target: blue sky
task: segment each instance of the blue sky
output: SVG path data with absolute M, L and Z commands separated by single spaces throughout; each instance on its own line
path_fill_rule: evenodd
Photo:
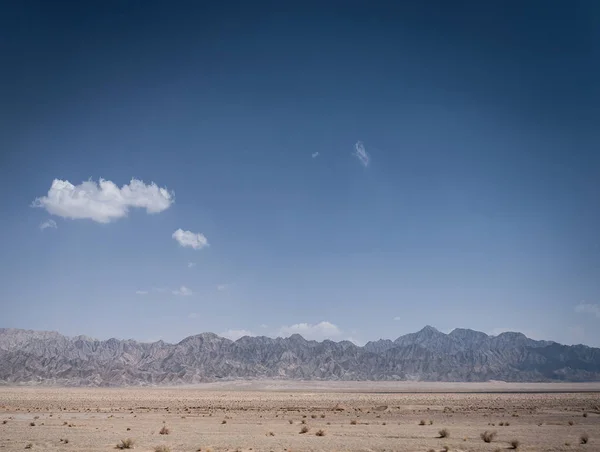
M 244 332 L 277 336 L 299 332 L 308 338 L 364 341 L 398 336 L 430 324 L 445 332 L 461 326 L 492 333 L 515 329 L 537 338 L 600 346 L 600 36 L 598 3 L 591 1 L 556 2 L 239 2 L 221 6 L 195 2 L 128 1 L 77 2 L 5 1 L 0 8 L 0 188 L 3 192 L 0 222 L 0 326 L 60 331 L 64 334 L 175 341 L 207 330 L 235 337 Z

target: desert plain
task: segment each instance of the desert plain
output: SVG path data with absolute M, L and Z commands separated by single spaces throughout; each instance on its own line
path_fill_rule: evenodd
M 205 452 L 264 451 L 290 452 L 301 451 L 508 451 L 517 446 L 519 451 L 600 451 L 600 384 L 446 383 L 348 382 L 305 382 L 260 381 L 218 383 L 181 387 L 66 388 L 43 386 L 0 386 L 0 451 L 102 451 L 117 450 L 132 439 L 132 449 L 142 451 Z M 485 442 L 481 435 L 485 432 L 492 433 L 490 442 Z

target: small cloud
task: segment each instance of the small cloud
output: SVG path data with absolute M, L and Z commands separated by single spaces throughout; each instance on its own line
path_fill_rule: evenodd
M 209 246 L 207 239 L 203 234 L 199 233 L 194 233 L 190 231 L 186 231 L 179 229 L 172 234 L 172 238 L 176 240 L 182 247 L 190 247 L 196 250 Z
M 57 224 L 54 220 L 50 219 L 46 221 L 42 223 L 41 223 L 39 227 L 42 231 L 47 228 L 57 228 Z
M 355 145 L 355 150 L 354 155 L 358 158 L 360 162 L 364 167 L 368 167 L 368 166 L 370 162 L 370 157 L 366 151 L 364 144 L 360 141 L 356 141 L 358 142 Z
M 600 304 L 582 303 L 584 302 L 582 302 L 575 307 L 575 312 L 578 313 L 587 314 L 591 314 L 598 318 L 600 318 Z
M 227 289 L 228 287 L 228 285 L 226 284 L 220 284 L 222 285 L 217 285 L 217 290 L 219 291 L 223 291 Z
M 314 152 L 313 154 L 312 152 L 312 157 L 313 159 L 318 157 L 320 154 L 319 152 Z
M 401 319 L 401 317 L 399 316 L 397 316 L 392 319 L 395 321 L 400 321 Z
M 252 332 L 248 330 L 240 329 L 231 329 L 218 334 L 221 336 L 229 339 L 235 341 L 240 338 L 246 336 L 254 336 L 256 335 Z
M 48 213 L 65 218 L 76 219 L 89 219 L 101 223 L 107 223 L 127 216 L 129 208 L 145 208 L 149 214 L 162 212 L 171 206 L 174 201 L 174 193 L 159 187 L 155 183 L 145 184 L 142 180 L 132 179 L 129 184 L 123 185 L 120 189 L 114 182 L 101 179 L 97 182 L 90 180 L 76 186 L 65 180 L 55 179 L 52 183 L 47 195 L 35 199 L 30 207 L 44 208 Z
M 193 292 L 188 288 L 184 286 L 182 286 L 178 289 L 171 292 L 175 295 L 184 296 L 189 296 L 193 294 Z
M 294 334 L 300 334 L 306 339 L 312 340 L 335 339 L 339 339 L 343 332 L 335 325 L 327 321 L 323 321 L 316 324 L 301 323 L 288 326 L 283 326 L 277 331 L 277 336 L 288 337 Z
M 136 290 L 135 294 L 136 293 L 138 295 L 145 295 L 149 293 L 148 291 L 142 290 Z
M 268 325 L 266 324 L 262 324 L 261 323 L 260 328 L 264 329 L 268 328 Z
M 192 262 L 189 262 L 187 265 L 188 268 L 192 268 L 196 266 L 196 263 Z
M 194 312 L 193 312 L 188 315 L 188 318 L 192 319 L 196 319 L 198 316 L 198 314 Z

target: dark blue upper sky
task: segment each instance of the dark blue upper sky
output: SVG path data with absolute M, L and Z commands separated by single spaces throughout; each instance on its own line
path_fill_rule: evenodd
M 254 2 L 132 1 L 6 1 L 0 4 L 0 188 L 4 194 L 0 219 L 1 326 L 59 330 L 63 333 L 173 340 L 202 331 L 283 335 L 298 331 L 308 337 L 363 340 L 397 336 L 430 323 L 442 330 L 467 327 L 493 333 L 512 328 L 540 338 L 600 345 L 600 3 L 593 1 Z M 205 236 L 209 246 L 178 242 L 171 236 L 178 228 Z M 131 178 L 145 181 L 140 192 L 128 195 Z M 355 144 L 363 142 L 370 160 L 357 159 Z M 100 177 L 115 184 L 114 190 L 95 186 Z M 168 190 L 167 199 L 150 188 L 152 182 Z M 73 185 L 52 185 L 55 178 Z

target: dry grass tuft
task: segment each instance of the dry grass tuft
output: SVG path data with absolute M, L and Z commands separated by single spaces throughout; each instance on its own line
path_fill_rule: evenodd
M 568 425 L 572 426 L 573 424 L 574 426 L 574 421 L 570 420 L 569 422 L 568 420 Z
M 584 412 L 583 415 L 584 419 L 586 417 L 588 417 L 588 413 Z
M 352 425 L 356 425 L 357 423 L 358 422 L 354 419 L 350 421 L 351 426 Z
M 270 431 L 267 436 L 275 436 L 274 432 Z
M 167 435 L 170 434 L 170 429 L 165 426 L 163 426 L 159 432 L 159 434 L 163 435 Z
M 450 446 L 444 445 L 441 450 L 441 452 L 448 452 L 450 450 L 449 447 Z
M 494 439 L 497 434 L 497 432 L 495 431 L 488 431 L 486 430 L 485 432 L 481 433 L 480 437 L 484 442 L 489 443 Z
M 316 419 L 317 417 L 317 415 L 316 414 L 312 414 L 311 417 L 312 419 Z
M 325 418 L 327 416 L 325 414 L 321 414 L 320 416 L 321 418 Z
M 420 421 L 418 425 L 422 426 L 426 425 L 426 421 L 424 420 L 420 420 Z
M 301 424 L 306 424 L 306 420 L 304 419 L 302 419 L 301 422 Z
M 155 447 L 154 448 L 154 452 L 171 452 L 170 448 L 168 446 L 164 445 L 160 445 Z
M 119 449 L 133 449 L 134 444 L 134 440 L 130 438 L 125 439 L 121 440 L 121 442 L 116 445 L 116 448 Z
M 289 424 L 293 424 L 294 421 L 290 419 L 289 421 L 288 419 Z
M 315 434 L 317 436 L 325 436 L 325 431 L 321 429 L 322 430 L 318 430 Z
M 225 420 L 222 420 L 221 424 L 226 424 L 227 422 L 227 420 L 223 419 Z
M 518 449 L 520 445 L 520 441 L 516 439 L 514 439 L 510 441 L 510 448 L 513 449 Z
M 28 443 L 25 447 L 25 449 L 32 449 L 33 447 L 33 443 Z
M 587 444 L 589 440 L 589 437 L 587 433 L 583 433 L 580 437 L 580 444 Z
M 309 430 L 310 429 L 306 426 L 303 426 L 300 431 L 300 434 L 304 434 L 308 432 Z
M 36 425 L 35 422 L 30 422 L 30 424 L 29 425 L 33 427 L 34 426 Z
M 448 438 L 450 435 L 450 433 L 448 429 L 444 428 L 445 429 L 441 429 L 438 433 L 440 438 Z

